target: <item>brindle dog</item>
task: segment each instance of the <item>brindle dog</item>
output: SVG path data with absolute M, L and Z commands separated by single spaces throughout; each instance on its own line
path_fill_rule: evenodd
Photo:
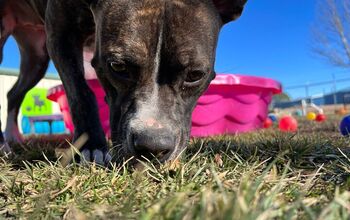
M 82 149 L 82 155 L 89 161 L 95 161 L 100 164 L 104 164 L 110 160 L 106 140 L 99 119 L 95 97 L 84 79 L 83 56 L 83 49 L 88 39 L 95 38 L 95 49 L 92 64 L 102 85 L 106 92 L 106 100 L 110 109 L 110 121 L 113 144 L 120 149 L 118 154 L 124 159 L 132 157 L 139 159 L 143 156 L 149 157 L 155 154 L 160 161 L 173 160 L 185 147 L 189 139 L 191 115 L 199 96 L 204 92 L 215 75 L 214 68 L 215 52 L 220 29 L 226 23 L 236 19 L 241 15 L 246 0 L 32 0 L 0 0 L 1 35 L 0 42 L 0 53 L 7 38 L 11 35 L 15 38 L 20 48 L 21 58 L 20 74 L 17 82 L 8 94 L 8 119 L 5 133 L 7 141 L 21 141 L 17 126 L 17 116 L 19 107 L 25 94 L 43 77 L 51 57 L 56 66 L 66 91 L 75 127 L 74 138 L 87 134 L 89 138 Z M 10 148 L 4 143 L 3 150 L 9 152 Z M 1 133 L 0 142 L 5 143 Z

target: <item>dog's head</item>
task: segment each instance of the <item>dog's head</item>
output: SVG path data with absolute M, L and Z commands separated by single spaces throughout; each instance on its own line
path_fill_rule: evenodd
M 107 94 L 106 100 L 109 105 L 111 117 L 110 123 L 113 143 L 119 146 L 123 157 L 157 156 L 161 162 L 176 157 L 184 148 L 189 138 L 192 112 L 200 95 L 206 90 L 210 82 L 215 76 L 214 68 L 215 54 L 219 31 L 222 25 L 239 17 L 247 0 L 104 0 L 96 0 L 91 5 L 96 25 L 96 50 L 92 63 Z

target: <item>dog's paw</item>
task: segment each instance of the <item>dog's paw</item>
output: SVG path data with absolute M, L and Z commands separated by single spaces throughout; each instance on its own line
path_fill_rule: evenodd
M 3 143 L 0 143 L 0 155 L 2 155 L 6 157 L 7 157 L 12 154 L 12 151 L 10 147 L 7 142 Z
M 17 126 L 16 128 L 14 128 L 9 131 L 5 131 L 4 136 L 6 141 L 9 142 L 18 143 L 22 143 L 24 142 L 24 138 L 20 133 L 18 130 Z
M 94 162 L 99 165 L 104 166 L 108 166 L 110 163 L 112 159 L 111 155 L 108 152 L 104 153 L 103 151 L 99 150 L 93 150 L 85 149 L 81 151 L 81 162 Z

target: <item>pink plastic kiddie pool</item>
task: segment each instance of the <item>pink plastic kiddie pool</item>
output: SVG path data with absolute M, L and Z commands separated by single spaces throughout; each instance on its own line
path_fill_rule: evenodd
M 192 115 L 192 125 L 191 136 L 204 136 L 239 133 L 251 131 L 262 127 L 268 113 L 268 106 L 272 99 L 273 94 L 277 94 L 281 92 L 281 84 L 271 79 L 251 76 L 224 74 L 218 74 L 214 80 L 211 83 L 207 91 L 200 98 Z
M 251 76 L 224 74 L 217 74 L 216 78 L 212 81 L 207 91 L 201 96 L 193 113 L 192 118 L 192 126 L 191 135 L 197 137 L 201 137 L 213 135 L 230 134 L 252 131 L 256 129 L 261 128 L 268 112 L 268 106 L 272 99 L 273 94 L 277 94 L 281 92 L 281 84 L 271 79 Z M 95 94 L 97 99 L 101 123 L 106 134 L 110 136 L 109 121 L 109 112 L 108 107 L 104 100 L 105 93 L 96 79 L 87 80 L 88 84 Z M 74 128 L 69 111 L 67 99 L 62 85 L 49 89 L 48 98 L 49 99 L 58 103 L 62 112 L 66 126 L 72 133 Z
M 104 132 L 110 137 L 109 119 L 109 110 L 108 106 L 105 102 L 105 93 L 97 79 L 89 79 L 91 80 L 87 80 L 89 86 L 95 94 L 99 111 L 99 115 L 101 123 L 103 127 Z M 50 89 L 49 90 L 47 94 L 47 98 L 50 100 L 58 103 L 61 111 L 63 115 L 63 119 L 67 128 L 68 128 L 70 132 L 73 132 L 74 128 L 66 95 L 62 84 L 57 86 Z

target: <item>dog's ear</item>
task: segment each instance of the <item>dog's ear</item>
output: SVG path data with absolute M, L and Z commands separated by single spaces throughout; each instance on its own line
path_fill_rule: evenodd
M 247 0 L 213 0 L 213 2 L 215 6 L 219 12 L 220 15 L 224 24 L 239 18 L 243 11 L 244 7 L 245 3 L 246 5 Z

